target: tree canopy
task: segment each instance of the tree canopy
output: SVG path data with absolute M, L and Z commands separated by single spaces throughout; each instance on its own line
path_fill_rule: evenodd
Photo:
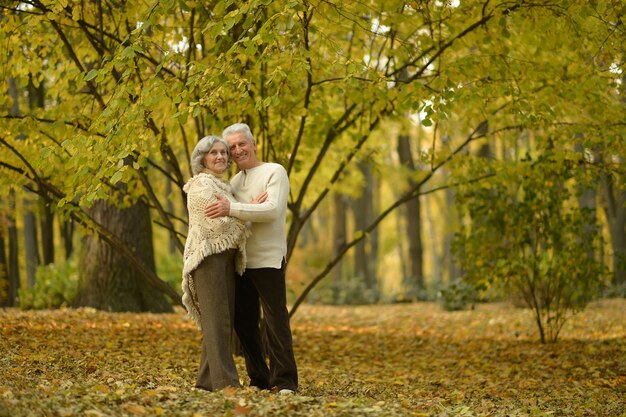
M 9 94 L 0 96 L 2 127 L 0 135 L 0 181 L 3 189 L 22 187 L 54 201 L 57 211 L 78 221 L 84 229 L 102 236 L 130 261 L 142 267 L 129 248 L 88 212 L 88 208 L 102 198 L 123 206 L 140 200 L 150 205 L 156 223 L 170 232 L 181 250 L 185 227 L 183 184 L 190 175 L 188 159 L 195 140 L 240 120 L 251 124 L 263 158 L 284 164 L 291 177 L 289 251 L 291 256 L 301 230 L 331 191 L 348 192 L 359 178 L 355 166 L 361 160 L 372 161 L 378 171 L 401 191 L 394 201 L 386 201 L 372 224 L 355 235 L 310 284 L 318 282 L 348 249 L 365 237 L 390 213 L 410 199 L 444 186 L 479 182 L 500 172 L 494 161 L 473 156 L 475 147 L 488 143 L 500 154 L 499 161 L 518 161 L 527 153 L 535 155 L 548 148 L 556 151 L 556 160 L 591 165 L 608 173 L 623 182 L 623 173 L 616 162 L 625 157 L 623 79 L 625 27 L 622 20 L 625 6 L 620 0 L 597 2 L 558 0 L 528 1 L 387 1 L 333 2 L 300 0 L 278 1 L 126 1 L 7 1 L 2 7 L 0 39 L 6 58 L 2 70 Z M 418 119 L 429 141 L 416 151 L 419 169 L 409 172 L 388 157 L 391 138 L 413 121 Z M 578 144 L 605 157 L 590 162 L 574 146 Z M 163 291 L 173 294 L 151 271 L 143 270 L 148 280 Z M 167 211 L 167 200 L 175 202 L 179 210 Z M 174 185 L 172 193 L 165 193 L 167 181 Z M 438 175 L 444 168 L 451 176 Z M 525 135 L 529 145 L 521 149 Z

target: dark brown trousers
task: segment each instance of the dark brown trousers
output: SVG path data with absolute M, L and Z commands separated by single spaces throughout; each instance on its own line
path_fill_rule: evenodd
M 234 263 L 235 249 L 230 249 L 224 252 L 208 256 L 192 273 L 195 288 L 200 308 L 200 316 L 202 328 L 202 349 L 196 387 L 211 391 L 223 388 L 228 386 L 239 387 L 240 385 L 231 347 L 231 338 L 233 330 L 235 299 L 235 276 Z
M 272 388 L 298 390 L 298 377 L 296 364 L 294 356 L 292 338 L 286 301 L 284 262 L 282 269 L 270 268 L 246 269 L 244 276 L 236 278 L 235 329 L 243 347 L 247 372 L 251 380 L 250 384 L 261 389 L 267 389 Z M 260 334 L 260 305 L 263 310 L 263 314 L 266 325 L 268 344 L 269 368 L 266 363 L 264 350 Z

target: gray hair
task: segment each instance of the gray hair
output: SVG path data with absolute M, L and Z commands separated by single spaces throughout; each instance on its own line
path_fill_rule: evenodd
M 223 144 L 227 152 L 229 166 L 230 164 L 230 148 L 227 142 L 219 136 L 210 135 L 204 137 L 198 141 L 191 155 L 191 169 L 194 176 L 204 171 L 206 167 L 204 164 L 204 159 L 206 155 L 213 147 L 217 143 Z
M 246 139 L 252 143 L 254 143 L 254 138 L 248 125 L 244 123 L 236 123 L 227 127 L 222 133 L 222 137 L 225 138 L 230 135 L 240 133 L 244 134 Z

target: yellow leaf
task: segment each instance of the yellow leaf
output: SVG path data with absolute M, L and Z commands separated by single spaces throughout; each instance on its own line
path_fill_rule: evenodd
M 249 414 L 252 410 L 250 407 L 240 406 L 242 405 L 237 405 L 234 410 L 234 414 L 238 415 L 242 414 L 241 415 Z
M 89 409 L 91 410 L 86 410 L 84 414 L 85 414 L 86 417 L 105 417 L 105 414 L 98 410 L 94 409 Z
M 159 395 L 160 393 L 158 389 L 153 389 L 151 390 L 147 390 L 142 393 L 143 396 L 147 398 L 153 397 Z
M 158 386 L 160 387 L 156 388 L 156 391 L 161 391 L 176 392 L 178 391 L 178 387 L 172 386 Z
M 95 386 L 94 385 L 94 390 L 95 390 L 102 393 L 107 393 L 110 391 L 109 387 L 103 384 L 99 384 Z
M 131 403 L 125 405 L 124 408 L 127 412 L 137 415 L 144 415 L 146 411 L 144 407 L 140 405 Z

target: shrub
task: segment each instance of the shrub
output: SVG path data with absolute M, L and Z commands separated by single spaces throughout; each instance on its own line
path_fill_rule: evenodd
M 59 264 L 52 264 L 38 267 L 36 273 L 36 283 L 31 289 L 19 289 L 19 305 L 21 309 L 48 309 L 64 307 L 72 305 L 77 294 L 78 280 L 78 274 L 77 267 L 74 261 L 70 260 Z
M 532 309 L 542 342 L 557 340 L 560 331 L 568 316 L 584 308 L 599 292 L 606 277 L 606 268 L 596 257 L 601 246 L 601 239 L 594 211 L 579 208 L 570 191 L 567 182 L 573 179 L 574 169 L 548 152 L 535 161 L 523 161 L 509 173 L 501 166 L 502 172 L 486 186 L 468 188 L 459 196 L 472 222 L 456 238 L 455 249 L 461 256 L 468 283 L 485 287 L 502 286 Z
M 374 304 L 380 301 L 380 292 L 376 289 L 367 288 L 363 280 L 357 277 L 344 278 L 341 283 L 332 282 L 316 287 L 311 293 L 309 297 L 309 302 L 313 303 L 337 305 L 353 305 Z
M 182 296 L 182 264 L 183 266 L 182 254 L 177 252 L 172 254 L 161 255 L 157 257 L 156 262 L 157 273 L 160 278 L 167 283 L 178 293 Z
M 477 301 L 478 297 L 477 291 L 475 290 L 473 286 L 463 281 L 458 281 L 450 284 L 439 292 L 439 301 L 443 309 L 447 311 L 454 311 L 465 310 L 469 307 L 473 307 L 473 304 Z

